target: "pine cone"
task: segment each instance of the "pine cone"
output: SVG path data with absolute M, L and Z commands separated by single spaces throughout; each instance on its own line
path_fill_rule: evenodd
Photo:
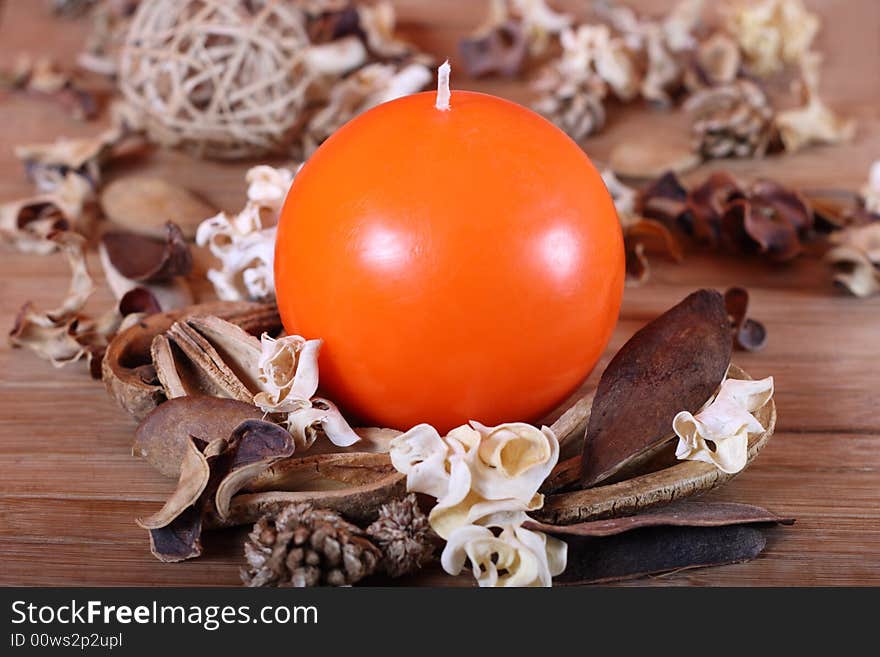
M 379 511 L 379 518 L 366 529 L 366 533 L 382 551 L 382 564 L 386 572 L 392 577 L 397 577 L 414 572 L 431 559 L 434 551 L 433 534 L 427 518 L 420 510 L 415 495 L 410 494 L 406 498 L 390 502 L 382 506 Z
M 286 507 L 275 517 L 265 516 L 256 523 L 245 544 L 245 555 L 248 566 L 241 571 L 242 581 L 250 587 L 273 586 L 305 587 L 325 585 L 340 586 L 352 584 L 374 572 L 381 556 L 379 551 L 357 526 L 350 524 L 334 511 L 315 509 L 310 504 L 293 504 Z
M 579 141 L 601 130 L 606 120 L 606 114 L 604 106 L 604 97 L 608 93 L 604 84 L 592 75 L 581 80 L 568 79 L 558 71 L 552 68 L 546 71 L 535 84 L 535 89 L 542 94 L 533 105 L 534 110 L 552 122 L 565 132 L 575 141 Z
M 755 84 L 747 80 L 737 80 L 731 83 L 698 91 L 689 98 L 684 107 L 695 115 L 693 130 L 696 150 L 707 158 L 746 157 L 759 157 L 764 155 L 774 138 L 774 112 L 764 92 Z

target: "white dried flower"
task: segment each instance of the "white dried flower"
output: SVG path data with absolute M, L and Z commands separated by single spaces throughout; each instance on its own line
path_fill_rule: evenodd
M 779 113 L 775 120 L 786 151 L 793 152 L 811 144 L 836 144 L 852 140 L 856 127 L 854 120 L 842 118 L 831 110 L 819 96 L 819 87 L 821 56 L 817 53 L 809 53 L 801 59 L 801 72 L 806 94 L 806 102 L 804 106 Z
M 695 460 L 713 464 L 725 473 L 736 473 L 743 469 L 747 463 L 749 434 L 761 432 L 765 429 L 752 414 L 771 400 L 773 393 L 773 377 L 757 381 L 728 379 L 723 382 L 716 397 L 695 416 L 686 411 L 678 413 L 673 420 L 673 428 L 679 440 L 676 450 L 676 457 L 681 460 Z
M 755 72 L 761 76 L 780 70 L 785 64 L 796 64 L 808 53 L 820 26 L 818 17 L 806 10 L 801 0 L 762 0 L 756 3 L 740 3 L 730 15 L 729 30 L 737 40 Z
M 251 168 L 246 175 L 248 186 L 248 202 L 240 213 L 232 217 L 223 212 L 202 222 L 196 233 L 196 241 L 199 246 L 207 246 L 211 252 L 221 263 L 220 269 L 209 269 L 207 276 L 221 300 L 235 301 L 244 300 L 271 300 L 274 296 L 274 253 L 277 221 L 285 198 L 295 175 L 291 169 L 264 166 Z
M 295 335 L 274 339 L 265 334 L 261 338 L 261 353 L 258 363 L 257 383 L 261 390 L 254 397 L 253 403 L 267 413 L 286 413 L 284 423 L 299 449 L 309 449 L 321 432 L 337 447 L 347 447 L 360 440 L 336 406 L 327 400 L 315 396 L 319 383 L 318 355 L 322 340 L 307 340 Z
M 248 201 L 262 208 L 267 208 L 279 213 L 295 176 L 301 166 L 297 168 L 296 172 L 286 168 L 275 168 L 264 164 L 250 169 L 246 175 Z
M 873 163 L 870 169 L 867 183 L 863 187 L 861 191 L 862 196 L 865 207 L 869 212 L 876 214 L 880 214 L 880 160 Z
M 308 406 L 318 387 L 318 354 L 321 344 L 321 340 L 308 340 L 296 335 L 275 339 L 264 333 L 261 337 L 262 352 L 258 364 L 259 369 L 258 382 L 262 391 L 255 396 L 254 403 L 265 412 L 291 412 Z
M 469 561 L 475 578 L 481 587 L 548 587 L 552 585 L 552 577 L 560 574 L 565 570 L 567 558 L 567 545 L 562 541 L 539 532 L 529 530 L 520 526 L 526 515 L 521 518 L 517 523 L 503 526 L 497 536 L 492 530 L 484 526 L 468 525 L 456 529 L 449 538 L 441 556 L 441 564 L 446 572 L 456 576 L 465 566 L 465 560 Z
M 513 14 L 520 18 L 524 30 L 528 38 L 530 51 L 534 55 L 539 55 L 548 47 L 551 37 L 560 33 L 572 25 L 574 18 L 570 15 L 557 12 L 548 6 L 545 0 L 508 0 L 511 9 Z
M 391 459 L 395 468 L 407 475 L 407 490 L 429 494 L 438 499 L 429 517 L 432 528 L 445 539 L 458 527 L 468 524 L 494 522 L 511 514 L 539 508 L 543 505 L 543 496 L 536 491 L 558 461 L 559 446 L 555 435 L 546 427 L 540 430 L 525 423 L 509 423 L 489 428 L 474 422 L 451 430 L 444 438 L 430 425 L 421 424 L 391 441 Z

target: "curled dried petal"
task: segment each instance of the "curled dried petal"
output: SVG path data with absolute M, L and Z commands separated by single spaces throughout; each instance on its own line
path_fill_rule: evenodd
M 441 557 L 441 564 L 446 572 L 457 576 L 465 566 L 466 560 L 470 562 L 474 577 L 481 587 L 497 587 L 552 586 L 552 576 L 561 574 L 566 567 L 567 546 L 563 541 L 536 531 L 528 530 L 520 526 L 505 526 L 497 536 L 487 527 L 469 525 L 457 528 L 449 538 Z
M 287 336 L 275 339 L 264 333 L 261 337 L 261 354 L 258 365 L 259 372 L 258 383 L 262 390 L 254 397 L 254 403 L 266 412 L 292 412 L 308 406 L 318 387 L 318 355 L 321 345 L 321 340 L 306 340 L 299 336 Z
M 819 95 L 819 69 L 822 58 L 814 52 L 805 56 L 801 64 L 802 74 L 806 91 L 806 104 L 802 107 L 782 112 L 775 119 L 784 146 L 787 151 L 793 152 L 811 144 L 837 144 L 850 141 L 855 136 L 856 125 L 854 120 L 841 118 L 826 105 Z
M 695 460 L 714 464 L 724 473 L 736 473 L 743 469 L 747 463 L 749 434 L 761 432 L 765 429 L 752 414 L 771 400 L 773 393 L 773 377 L 757 381 L 728 379 L 723 382 L 716 397 L 695 415 L 683 410 L 673 419 L 673 428 L 679 440 L 676 450 L 676 457 L 681 460 Z

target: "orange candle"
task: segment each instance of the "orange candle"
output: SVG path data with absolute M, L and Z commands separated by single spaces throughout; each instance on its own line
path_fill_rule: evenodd
M 465 91 L 448 91 L 448 64 L 441 68 L 439 89 L 385 103 L 351 121 L 321 146 L 299 172 L 289 193 L 279 225 L 275 259 L 277 302 L 287 332 L 324 340 L 320 358 L 320 382 L 323 393 L 360 421 L 403 430 L 425 421 L 444 431 L 473 419 L 490 425 L 508 421 L 535 421 L 563 401 L 590 373 L 610 338 L 618 316 L 624 280 L 624 258 L 621 232 L 614 206 L 600 176 L 582 150 L 560 130 L 534 112 L 498 97 Z

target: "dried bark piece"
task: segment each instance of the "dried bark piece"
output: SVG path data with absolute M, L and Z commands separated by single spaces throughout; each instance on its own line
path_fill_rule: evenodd
M 197 228 L 204 219 L 217 214 L 217 209 L 185 188 L 159 178 L 135 175 L 120 178 L 106 185 L 100 194 L 100 202 L 104 213 L 110 221 L 128 231 L 165 240 L 167 233 L 166 223 L 172 222 L 178 227 L 185 238 L 191 240 L 195 238 Z
M 184 321 L 172 324 L 165 333 L 155 338 L 151 351 L 159 380 L 165 389 L 166 395 L 170 398 L 186 395 L 205 394 L 211 396 L 235 399 L 252 404 L 255 391 L 249 390 L 247 386 L 210 341 L 191 325 Z M 238 336 L 243 340 L 257 340 L 241 331 Z M 231 354 L 237 355 L 243 350 L 227 350 L 225 355 L 229 359 Z M 245 370 L 241 366 L 234 368 L 240 372 Z
M 277 333 L 282 329 L 275 305 L 246 302 L 228 302 L 220 301 L 192 306 L 184 309 L 153 315 L 120 333 L 109 343 L 102 367 L 102 376 L 109 393 L 119 402 L 122 407 L 139 421 L 167 397 L 158 379 L 151 353 L 151 346 L 155 338 L 169 329 L 174 322 L 188 317 L 214 315 L 237 325 L 249 333 Z
M 748 317 L 749 293 L 745 288 L 737 287 L 727 289 L 724 295 L 725 306 L 731 323 L 734 347 L 745 351 L 758 351 L 766 347 L 767 331 L 763 324 Z
M 395 470 L 387 454 L 349 452 L 288 458 L 275 463 L 246 486 L 246 490 L 232 498 L 226 518 L 210 517 L 206 519 L 207 527 L 225 527 L 253 523 L 265 514 L 275 514 L 289 504 L 307 502 L 319 507 L 335 510 L 354 522 L 373 522 L 381 505 L 406 493 L 405 476 Z
M 260 420 L 245 420 L 233 432 L 230 438 L 231 449 L 235 452 L 227 473 L 221 481 L 215 494 L 214 503 L 215 510 L 221 519 L 228 517 L 231 498 L 243 487 L 278 460 L 292 455 L 295 448 L 293 437 L 278 425 Z
M 564 573 L 555 580 L 559 585 L 613 582 L 680 570 L 745 562 L 753 559 L 761 553 L 766 545 L 766 539 L 761 529 L 741 525 L 717 527 L 651 527 L 601 539 L 566 537 L 568 548 L 568 565 Z
M 697 411 L 711 396 L 723 379 L 730 362 L 731 346 L 728 320 L 722 297 L 717 291 L 699 290 L 640 330 L 618 351 L 602 375 L 594 402 L 583 452 L 582 486 L 589 487 L 608 478 L 670 440 L 673 416 L 681 410 Z
M 521 72 L 528 50 L 528 39 L 522 24 L 515 20 L 505 20 L 494 25 L 490 25 L 459 41 L 458 48 L 462 63 L 468 76 L 475 78 L 496 74 L 513 78 Z
M 631 514 L 641 510 L 705 492 L 726 482 L 736 476 L 722 472 L 712 464 L 688 461 L 676 463 L 660 469 L 633 476 L 625 480 L 588 489 L 550 495 L 545 498 L 545 505 L 540 510 L 533 512 L 532 516 L 544 522 L 560 525 Z M 763 433 L 749 435 L 747 461 L 751 462 L 769 441 L 775 428 L 776 416 L 775 402 L 771 401 L 755 413 L 755 418 L 765 429 Z M 555 489 L 564 488 L 577 479 L 577 471 L 572 462 L 562 462 L 554 471 L 548 481 L 556 481 Z M 728 378 L 750 379 L 748 375 L 732 364 L 728 371 Z
M 218 438 L 230 436 L 234 429 L 247 419 L 262 419 L 263 413 L 256 406 L 235 400 L 210 397 L 180 397 L 161 404 L 146 416 L 136 430 L 131 453 L 144 459 L 164 476 L 179 477 L 183 458 L 191 436 L 208 443 Z
M 663 526 L 702 527 L 712 527 L 766 523 L 789 525 L 794 524 L 795 519 L 787 517 L 781 517 L 760 507 L 747 504 L 719 502 L 706 502 L 687 499 L 660 507 L 646 510 L 634 515 L 566 525 L 554 525 L 533 521 L 525 522 L 524 527 L 559 536 L 607 537 L 646 527 Z

